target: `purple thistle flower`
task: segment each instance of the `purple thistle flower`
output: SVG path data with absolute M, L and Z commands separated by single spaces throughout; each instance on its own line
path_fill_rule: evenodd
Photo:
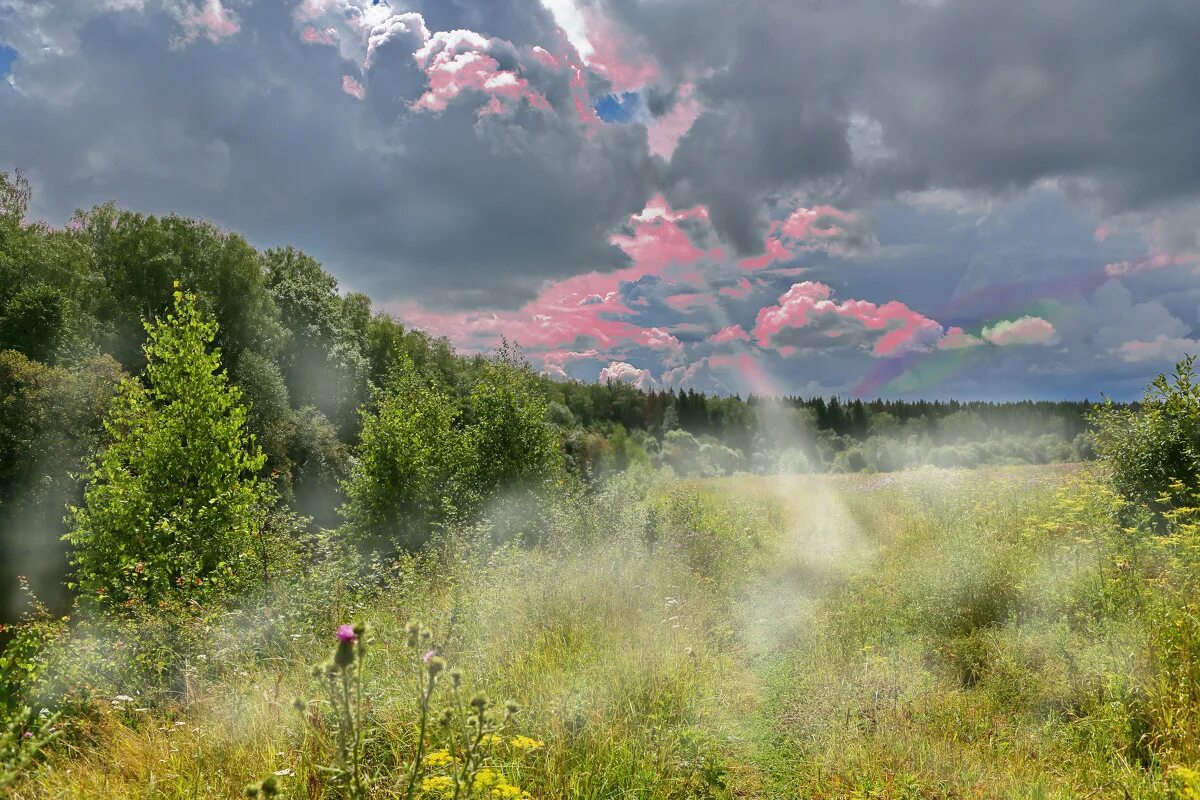
M 435 650 L 431 649 L 426 652 L 422 657 L 422 661 L 427 664 L 436 654 Z
M 339 642 L 352 644 L 357 642 L 358 637 L 354 630 L 353 624 L 342 624 L 337 629 L 337 637 Z

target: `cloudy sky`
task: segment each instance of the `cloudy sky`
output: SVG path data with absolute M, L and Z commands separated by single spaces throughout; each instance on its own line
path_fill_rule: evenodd
M 505 334 L 548 374 L 715 391 L 982 398 L 1130 396 L 1183 353 L 1200 351 L 1200 2 L 1189 0 L 391 0 L 0 0 L 0 169 L 23 168 L 35 188 L 34 215 L 61 226 L 75 209 L 110 200 L 139 211 L 204 217 L 243 233 L 258 247 L 294 243 L 321 259 L 347 290 L 365 291 L 389 311 L 468 350 L 487 350 Z

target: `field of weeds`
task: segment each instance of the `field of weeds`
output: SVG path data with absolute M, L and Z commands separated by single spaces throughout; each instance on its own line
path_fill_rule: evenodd
M 205 632 L 209 649 L 191 662 L 173 699 L 141 697 L 136 684 L 84 701 L 88 712 L 69 724 L 41 764 L 13 789 L 13 798 L 227 798 L 268 776 L 281 797 L 336 797 L 322 760 L 335 727 L 323 722 L 322 669 L 339 623 L 361 622 L 361 758 L 365 796 L 615 797 L 963 797 L 1168 797 L 1186 776 L 1189 721 L 1158 717 L 1147 621 L 1152 604 L 1134 607 L 1120 581 L 1131 570 L 1110 550 L 1119 530 L 1103 513 L 1106 489 L 1082 470 L 1050 467 L 962 471 L 925 470 L 882 476 L 731 478 L 688 482 L 633 472 L 559 513 L 539 546 L 478 547 L 479 532 L 443 539 L 435 550 L 392 568 L 369 601 L 340 607 L 332 596 L 325 629 L 291 629 L 271 612 L 237 615 Z M 426 703 L 430 726 L 440 705 L 480 690 L 521 707 L 497 716 L 476 751 L 449 746 L 416 752 L 431 658 L 463 671 Z M 463 757 L 478 759 L 465 795 L 456 773 Z M 112 657 L 114 642 L 74 642 L 72 646 Z M 418 754 L 420 779 L 409 791 Z

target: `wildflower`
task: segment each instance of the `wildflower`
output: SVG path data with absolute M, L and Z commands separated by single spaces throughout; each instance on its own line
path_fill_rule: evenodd
M 503 738 L 494 734 L 486 734 L 481 738 L 480 743 L 486 747 L 491 747 L 499 745 L 503 743 Z
M 512 737 L 509 743 L 512 748 L 519 751 L 527 752 L 544 746 L 543 742 L 524 735 L 519 735 Z
M 508 783 L 501 783 L 491 788 L 488 797 L 499 798 L 503 800 L 518 799 L 529 795 L 523 794 L 519 787 Z
M 457 668 L 453 668 L 448 673 L 454 687 L 460 689 L 463 677 L 463 673 L 461 669 Z
M 470 701 L 470 706 L 480 712 L 488 706 L 488 700 L 485 694 L 481 693 L 477 693 Z
M 431 649 L 426 651 L 422 657 L 422 661 L 427 664 L 429 663 L 432 658 L 436 655 L 436 650 Z
M 424 765 L 431 768 L 443 767 L 452 764 L 454 760 L 447 750 L 441 749 L 432 752 L 425 756 L 423 760 Z
M 336 648 L 333 661 L 336 668 L 346 668 L 353 664 L 355 657 L 355 645 L 358 641 L 358 637 L 354 630 L 354 625 L 344 624 L 338 627 L 337 632 L 338 644 Z
M 421 787 L 423 792 L 433 794 L 448 795 L 452 793 L 453 789 L 453 783 L 452 779 L 446 776 L 437 775 L 424 778 L 422 782 Z
M 476 772 L 475 785 L 485 790 L 491 787 L 505 783 L 503 777 L 493 769 L 485 767 Z

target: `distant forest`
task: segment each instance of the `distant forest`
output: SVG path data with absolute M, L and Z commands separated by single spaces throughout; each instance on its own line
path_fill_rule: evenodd
M 267 459 L 264 468 L 290 509 L 319 526 L 337 525 L 364 415 L 370 412 L 382 387 L 432 387 L 461 402 L 496 364 L 521 372 L 541 395 L 568 473 L 585 484 L 635 463 L 669 467 L 683 475 L 716 475 L 744 471 L 887 471 L 923 465 L 956 466 L 1053 462 L 1089 458 L 1088 402 L 972 403 L 789 397 L 769 415 L 761 398 L 722 397 L 687 391 L 642 391 L 628 384 L 564 382 L 536 374 L 508 344 L 487 355 L 458 355 L 447 341 L 405 326 L 359 293 L 340 294 L 338 283 L 315 259 L 291 247 L 258 251 L 239 235 L 198 220 L 140 215 L 108 204 L 78 212 L 63 229 L 26 221 L 31 191 L 22 176 L 0 173 L 0 549 L 1 572 L 59 573 L 63 514 L 82 499 L 76 476 L 108 439 L 104 421 L 121 380 L 135 380 L 144 367 L 145 322 L 168 313 L 178 287 L 195 296 L 200 311 L 216 323 L 220 362 L 249 405 L 249 427 Z M 417 384 L 391 381 L 397 370 L 419 376 Z M 469 412 L 458 411 L 453 425 L 469 425 Z

